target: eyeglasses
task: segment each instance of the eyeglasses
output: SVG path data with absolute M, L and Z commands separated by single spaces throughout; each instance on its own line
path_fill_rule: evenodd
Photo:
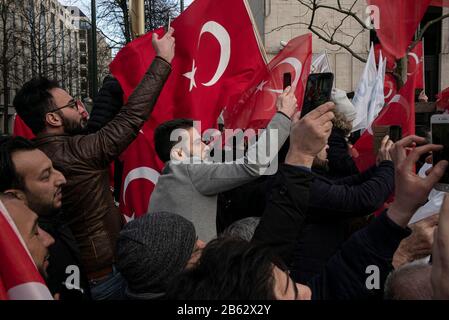
M 79 111 L 79 105 L 83 103 L 79 100 L 71 100 L 69 103 L 61 107 L 54 109 L 53 109 L 48 112 L 55 112 L 57 111 L 68 107 L 73 109 L 77 111 Z

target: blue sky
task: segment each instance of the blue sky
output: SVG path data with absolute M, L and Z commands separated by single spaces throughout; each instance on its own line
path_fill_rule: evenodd
M 91 0 L 59 0 L 60 3 L 64 5 L 71 5 L 78 6 L 89 18 L 90 16 Z M 101 24 L 101 20 L 98 25 L 98 26 L 108 37 L 115 38 L 114 36 L 108 27 L 109 26 L 103 27 Z M 187 6 L 193 2 L 195 0 L 185 0 L 184 2 L 186 7 Z M 97 0 L 97 4 L 99 1 L 101 0 Z
M 59 0 L 59 2 L 65 5 L 75 5 L 79 7 L 84 11 L 89 11 L 85 14 L 90 13 L 90 10 L 91 0 Z M 184 1 L 186 6 L 190 4 L 193 0 L 186 0 Z

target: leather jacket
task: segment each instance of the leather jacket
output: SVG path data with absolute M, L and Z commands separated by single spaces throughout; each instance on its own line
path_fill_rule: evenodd
M 58 135 L 39 135 L 35 140 L 36 146 L 46 154 L 52 161 L 55 168 L 63 173 L 68 183 L 62 189 L 63 198 L 62 203 L 63 220 L 71 229 L 77 241 L 81 254 L 81 261 L 88 275 L 97 273 L 112 267 L 116 249 L 116 240 L 124 222 L 123 217 L 116 206 L 110 188 L 108 172 L 109 164 L 123 152 L 136 137 L 144 123 L 149 117 L 171 70 L 171 65 L 161 58 L 156 57 L 140 83 L 129 98 L 127 104 L 123 106 L 117 116 L 100 130 L 92 134 L 71 136 L 66 134 Z

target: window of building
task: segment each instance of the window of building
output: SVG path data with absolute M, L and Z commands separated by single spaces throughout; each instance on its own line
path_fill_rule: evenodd
M 86 43 L 80 43 L 80 52 L 85 53 L 87 49 Z
M 80 76 L 83 77 L 87 77 L 87 69 L 83 68 L 80 70 Z
M 86 30 L 80 30 L 79 33 L 80 40 L 86 40 L 86 32 L 87 34 Z
M 81 56 L 80 59 L 80 64 L 82 64 L 86 65 L 87 63 L 87 58 L 85 56 Z

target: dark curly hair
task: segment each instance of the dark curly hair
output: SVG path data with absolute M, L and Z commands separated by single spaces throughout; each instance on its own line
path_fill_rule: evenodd
M 17 172 L 14 164 L 12 158 L 13 152 L 24 151 L 29 151 L 37 149 L 32 142 L 22 137 L 14 137 L 4 135 L 6 136 L 0 136 L 0 192 L 4 192 L 5 190 L 13 188 L 22 189 L 24 188 L 24 183 L 23 179 Z
M 59 84 L 55 81 L 44 78 L 35 78 L 24 84 L 15 97 L 13 103 L 17 113 L 36 136 L 45 129 L 45 116 L 54 106 L 53 97 L 49 91 L 56 88 L 60 88 Z
M 204 248 L 200 259 L 194 268 L 185 270 L 170 283 L 167 293 L 167 299 L 190 300 L 275 300 L 273 269 L 275 265 L 284 268 L 282 264 L 268 248 L 262 247 L 238 238 L 223 237 L 212 241 Z

